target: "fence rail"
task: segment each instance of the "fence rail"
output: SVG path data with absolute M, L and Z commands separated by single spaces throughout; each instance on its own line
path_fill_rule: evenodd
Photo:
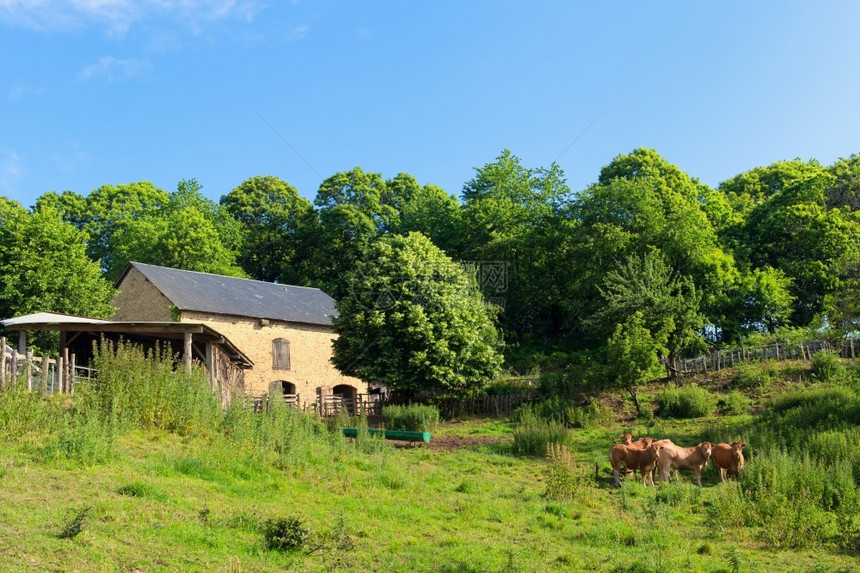
M 431 400 L 439 409 L 442 414 L 453 418 L 457 417 L 486 415 L 491 416 L 503 416 L 511 413 L 523 404 L 535 398 L 535 392 L 524 392 L 515 394 L 495 395 L 486 395 L 464 398 L 446 398 Z
M 670 373 L 683 375 L 690 374 L 714 372 L 737 364 L 767 360 L 810 360 L 814 354 L 823 351 L 832 351 L 837 352 L 841 358 L 857 358 L 860 353 L 860 342 L 853 339 L 844 339 L 839 341 L 817 340 L 804 341 L 793 343 L 778 343 L 715 351 L 708 355 L 685 359 L 676 359 L 670 363 L 668 359 L 663 361 Z
M 22 353 L 7 344 L 5 337 L 0 337 L 0 389 L 4 389 L 15 383 L 25 384 L 29 391 L 36 391 L 44 394 L 67 393 L 72 394 L 77 385 L 92 379 L 95 371 L 90 368 L 76 365 L 74 353 L 56 358 L 51 358 L 47 356 L 36 356 L 33 350 Z

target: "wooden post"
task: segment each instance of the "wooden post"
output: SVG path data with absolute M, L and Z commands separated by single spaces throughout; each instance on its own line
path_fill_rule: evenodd
M 54 387 L 54 393 L 57 393 L 58 390 L 61 395 L 64 391 L 64 359 L 62 355 L 57 358 L 56 371 L 56 379 Z
M 210 386 L 213 392 L 216 390 L 216 384 L 215 375 L 213 367 L 213 349 L 214 343 L 210 341 L 205 343 L 205 353 L 204 360 L 205 368 L 208 374 Z
M 63 347 L 63 376 L 64 386 L 63 393 L 70 393 L 71 387 L 71 382 L 69 378 L 69 374 L 68 370 L 69 366 L 69 352 L 68 347 Z
M 42 360 L 42 369 L 40 383 L 40 390 L 43 395 L 47 393 L 47 385 L 49 374 L 49 358 L 45 355 L 43 355 Z
M 779 343 L 776 343 L 775 346 L 775 358 L 778 362 L 780 360 L 779 345 Z
M 25 370 L 27 382 L 27 387 L 29 392 L 33 391 L 32 390 L 32 365 L 34 352 L 32 349 L 26 352 L 26 361 Z
M 184 334 L 184 363 L 187 369 L 190 371 L 192 366 L 192 335 L 189 331 Z
M 19 354 L 24 355 L 26 354 L 26 331 L 22 330 L 19 333 L 19 337 L 18 350 Z
M 17 350 L 13 349 L 11 359 L 11 375 L 13 382 L 18 373 L 18 354 Z
M 68 380 L 69 388 L 69 392 L 72 396 L 74 394 L 74 390 L 76 371 L 76 357 L 74 353 L 71 353 L 69 361 L 69 375 Z
M 6 348 L 7 346 L 5 337 L 0 337 L 0 389 L 4 389 L 5 385 L 7 371 L 6 370 L 6 359 L 7 355 Z
M 852 359 L 856 358 L 855 357 L 855 353 L 854 340 L 852 337 L 850 340 L 849 338 L 850 346 L 850 354 Z

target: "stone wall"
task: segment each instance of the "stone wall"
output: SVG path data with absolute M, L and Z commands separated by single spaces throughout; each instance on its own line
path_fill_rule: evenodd
M 111 304 L 117 309 L 112 320 L 125 321 L 171 321 L 171 301 L 165 296 L 135 268 L 131 268 L 119 286 L 119 292 L 113 299 Z
M 331 327 L 326 326 L 225 315 L 215 315 L 197 312 L 182 311 L 181 322 L 198 322 L 206 324 L 224 335 L 254 362 L 254 368 L 245 372 L 244 383 L 246 393 L 257 396 L 267 394 L 272 382 L 285 381 L 294 384 L 303 404 L 311 404 L 316 401 L 318 388 L 322 395 L 330 395 L 334 385 L 345 384 L 355 387 L 359 393 L 367 393 L 367 385 L 358 379 L 342 375 L 330 362 L 332 354 L 331 342 L 335 335 Z M 290 370 L 273 370 L 273 342 L 280 338 L 287 339 L 290 347 Z

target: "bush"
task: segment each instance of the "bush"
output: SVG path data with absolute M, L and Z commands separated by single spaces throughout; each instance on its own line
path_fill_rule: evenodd
M 741 415 L 749 413 L 752 406 L 752 400 L 737 390 L 733 390 L 732 392 L 724 396 L 719 400 L 718 404 L 722 409 L 723 413 L 727 415 Z
M 846 387 L 837 386 L 788 392 L 778 395 L 771 400 L 766 418 L 772 425 L 787 426 L 800 430 L 838 428 L 860 424 L 860 401 L 854 391 Z
M 282 552 L 292 551 L 300 548 L 307 542 L 310 531 L 299 518 L 292 517 L 288 518 L 269 519 L 264 523 L 262 531 L 267 549 Z
M 440 417 L 437 406 L 413 404 L 406 406 L 385 406 L 382 412 L 382 417 L 383 423 L 386 429 L 394 430 L 427 432 L 434 431 L 438 426 Z
M 695 384 L 679 388 L 673 385 L 658 393 L 655 400 L 658 407 L 657 414 L 662 417 L 689 418 L 701 417 L 709 415 L 714 411 L 716 403 L 716 397 L 705 389 Z
M 592 401 L 583 407 L 571 406 L 566 409 L 564 415 L 565 422 L 572 427 L 589 429 L 610 424 L 614 418 L 613 412 L 609 407 L 598 401 Z
M 812 360 L 812 374 L 817 380 L 825 382 L 836 382 L 845 380 L 848 376 L 848 371 L 836 351 L 822 351 L 813 355 Z
M 528 409 L 519 417 L 519 421 L 513 433 L 514 449 L 517 453 L 525 455 L 543 456 L 547 454 L 547 449 L 549 444 L 567 445 L 569 439 L 568 431 L 560 421 L 554 420 L 548 420 L 537 416 Z
M 757 364 L 740 364 L 735 369 L 735 374 L 731 384 L 734 387 L 742 390 L 761 391 L 767 389 L 771 383 L 771 376 L 769 371 L 762 368 L 762 366 Z

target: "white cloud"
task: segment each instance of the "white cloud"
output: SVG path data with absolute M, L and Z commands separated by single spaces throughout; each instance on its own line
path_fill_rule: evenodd
M 293 42 L 297 42 L 303 40 L 308 34 L 310 30 L 310 25 L 302 25 L 294 28 L 287 33 L 286 37 L 288 41 Z
M 45 31 L 76 29 L 94 26 L 103 27 L 109 35 L 122 35 L 138 22 L 161 17 L 167 17 L 190 25 L 195 29 L 202 28 L 208 22 L 231 19 L 250 21 L 264 8 L 259 0 L 44 0 L 0 0 L 0 20 L 10 25 Z
M 98 62 L 84 67 L 77 75 L 77 80 L 86 81 L 92 79 L 101 79 L 109 81 L 141 78 L 147 76 L 151 72 L 153 67 L 149 60 L 144 60 L 131 58 L 121 59 L 123 58 L 101 57 Z
M 17 102 L 28 96 L 41 96 L 45 94 L 45 89 L 41 87 L 32 86 L 20 81 L 14 84 L 10 90 L 8 97 L 9 102 Z

